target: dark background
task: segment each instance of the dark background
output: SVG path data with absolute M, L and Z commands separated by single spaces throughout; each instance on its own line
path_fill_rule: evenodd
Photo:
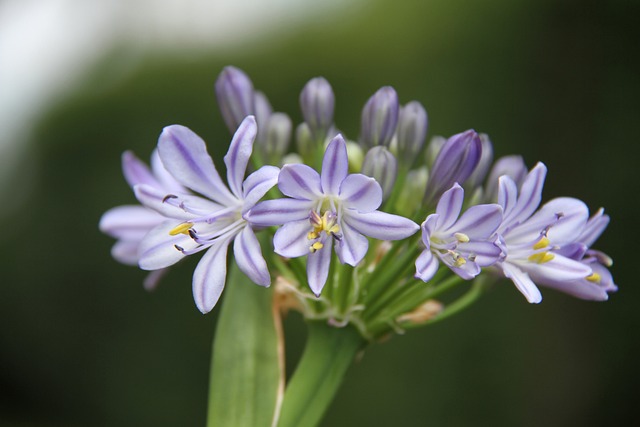
M 596 246 L 615 258 L 613 273 L 620 290 L 605 303 L 584 302 L 543 288 L 544 303 L 530 306 L 509 282 L 503 282 L 472 308 L 449 320 L 372 347 L 351 370 L 323 425 L 331 426 L 402 425 L 566 426 L 631 425 L 637 421 L 640 372 L 638 353 L 640 318 L 636 305 L 640 292 L 634 270 L 638 227 L 633 225 L 638 215 L 638 124 L 640 91 L 638 2 L 624 1 L 454 1 L 365 2 L 341 15 L 321 16 L 307 24 L 226 53 L 148 57 L 125 79 L 108 84 L 120 61 L 118 49 L 109 53 L 91 76 L 35 126 L 30 154 L 21 169 L 36 172 L 29 184 L 18 176 L 12 184 L 17 198 L 27 200 L 3 219 L 0 243 L 0 426 L 153 426 L 203 425 L 205 421 L 210 347 L 218 309 L 203 317 L 192 302 L 191 281 L 194 258 L 173 270 L 154 294 L 142 290 L 143 271 L 117 264 L 108 254 L 113 241 L 96 229 L 101 214 L 112 206 L 135 202 L 120 172 L 120 153 L 131 148 L 144 159 L 149 155 L 163 126 L 177 122 L 190 127 L 208 141 L 210 153 L 222 157 L 230 138 L 218 114 L 212 83 L 224 65 L 233 64 L 245 70 L 278 110 L 287 112 L 299 123 L 298 93 L 307 80 L 321 74 L 332 83 L 337 99 L 337 123 L 348 136 L 357 137 L 360 109 L 368 97 L 382 85 L 394 85 L 403 104 L 415 98 L 424 104 L 430 117 L 430 134 L 450 135 L 471 127 L 491 135 L 497 155 L 522 153 L 530 167 L 539 159 L 550 167 L 544 199 L 565 195 L 581 198 L 594 210 L 603 205 L 613 221 Z M 295 313 L 287 321 L 289 371 L 304 344 L 304 325 Z

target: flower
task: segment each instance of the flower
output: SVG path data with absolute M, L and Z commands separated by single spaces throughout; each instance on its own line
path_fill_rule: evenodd
M 536 212 L 541 200 L 541 194 L 546 174 L 546 166 L 539 162 L 525 177 L 519 190 L 514 180 L 505 175 L 499 178 L 498 203 L 504 208 L 503 221 L 497 231 L 505 258 L 494 265 L 507 277 L 511 280 L 530 303 L 539 303 L 542 297 L 535 283 L 546 284 L 563 284 L 563 286 L 591 277 L 593 273 L 592 268 L 587 264 L 563 255 L 561 249 L 576 242 L 576 236 L 580 236 L 587 223 L 588 209 L 582 201 L 572 198 L 557 198 L 548 202 Z
M 422 225 L 422 242 L 425 248 L 416 261 L 416 277 L 426 282 L 430 280 L 436 273 L 440 262 L 444 263 L 455 273 L 466 280 L 472 279 L 480 273 L 482 267 L 490 266 L 497 261 L 501 253 L 500 248 L 489 239 L 498 228 L 502 220 L 502 207 L 494 204 L 476 205 L 471 207 L 460 216 L 464 198 L 464 189 L 456 183 L 453 187 L 444 193 L 438 202 L 436 213 L 429 215 Z
M 333 245 L 341 263 L 356 266 L 364 257 L 368 249 L 367 236 L 384 240 L 399 240 L 414 234 L 420 227 L 408 218 L 377 211 L 383 199 L 381 187 L 374 179 L 361 174 L 348 174 L 348 160 L 345 140 L 338 134 L 328 145 L 323 159 L 321 175 L 308 166 L 300 164 L 284 165 L 278 178 L 278 188 L 287 198 L 263 201 L 244 215 L 246 220 L 262 226 L 281 225 L 274 237 L 275 252 L 285 257 L 292 258 L 308 255 L 307 270 L 309 286 L 315 295 L 319 296 L 327 279 Z
M 159 138 L 158 149 L 160 157 L 166 169 L 178 183 L 205 197 L 168 194 L 146 184 L 135 185 L 135 193 L 142 204 L 159 212 L 169 218 L 150 232 L 139 245 L 139 264 L 142 269 L 153 270 L 164 268 L 181 260 L 184 256 L 207 250 L 195 270 L 193 280 L 193 292 L 197 307 L 204 313 L 210 311 L 215 305 L 224 287 L 226 276 L 226 257 L 228 245 L 233 241 L 235 259 L 240 269 L 257 285 L 270 286 L 270 275 L 251 224 L 241 216 L 251 208 L 276 184 L 279 169 L 272 166 L 264 166 L 243 180 L 256 136 L 257 126 L 253 116 L 248 116 L 242 122 L 234 135 L 228 152 L 224 159 L 227 169 L 228 187 L 224 185 L 218 173 L 202 139 L 186 127 L 175 125 L 166 127 Z
M 140 243 L 150 230 L 162 223 L 166 218 L 154 210 L 138 205 L 123 205 L 111 209 L 102 216 L 99 225 L 101 231 L 118 240 L 112 248 L 111 254 L 118 261 L 127 265 L 138 265 L 139 258 L 138 253 Z M 145 184 L 160 191 L 187 194 L 187 190 L 171 177 L 162 164 L 157 151 L 155 149 L 151 158 L 151 169 L 141 161 L 130 151 L 123 153 L 122 160 L 123 173 L 128 183 L 132 188 L 139 184 Z M 143 282 L 145 288 L 150 290 L 156 287 L 165 270 L 163 269 L 150 273 Z

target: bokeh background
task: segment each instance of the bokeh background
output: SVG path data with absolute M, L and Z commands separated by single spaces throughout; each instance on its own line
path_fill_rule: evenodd
M 485 0 L 365 1 L 138 1 L 5 0 L 0 3 L 0 367 L 0 426 L 198 426 L 205 421 L 210 347 L 218 310 L 203 317 L 193 305 L 190 282 L 195 259 L 175 268 L 153 294 L 142 290 L 144 272 L 115 263 L 108 254 L 113 241 L 96 229 L 101 214 L 112 206 L 135 202 L 120 172 L 120 153 L 130 148 L 143 158 L 149 155 L 163 126 L 178 123 L 191 127 L 209 143 L 209 151 L 221 158 L 230 139 L 217 110 L 212 84 L 223 66 L 233 64 L 245 70 L 277 110 L 287 112 L 299 123 L 298 93 L 308 79 L 322 74 L 332 83 L 337 99 L 337 124 L 352 139 L 358 135 L 360 107 L 382 84 L 395 86 L 403 103 L 417 98 L 430 114 L 430 135 L 449 135 L 472 127 L 491 135 L 497 155 L 522 153 L 530 167 L 539 159 L 550 167 L 544 198 L 569 195 L 583 199 L 594 210 L 603 205 L 614 220 L 597 245 L 615 259 L 613 274 L 621 290 L 605 303 L 584 302 L 546 289 L 542 305 L 530 306 L 511 284 L 504 282 L 473 307 L 448 321 L 372 346 L 352 369 L 323 426 L 502 426 L 631 425 L 638 421 L 640 316 L 636 305 L 640 297 L 635 261 L 639 189 L 637 124 L 640 117 L 639 4 L 634 1 Z M 295 313 L 286 320 L 289 370 L 304 346 L 304 323 Z

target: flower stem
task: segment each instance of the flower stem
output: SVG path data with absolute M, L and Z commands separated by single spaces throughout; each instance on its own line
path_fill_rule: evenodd
M 346 372 L 358 351 L 365 345 L 365 341 L 353 327 L 349 326 L 342 328 L 331 327 L 325 322 L 309 322 L 309 333 L 307 342 L 303 355 L 293 376 L 287 386 L 278 427 L 316 426 L 321 420 L 338 390 Z

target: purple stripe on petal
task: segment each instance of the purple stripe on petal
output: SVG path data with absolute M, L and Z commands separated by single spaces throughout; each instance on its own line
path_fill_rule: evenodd
M 462 243 L 458 245 L 457 250 L 462 253 L 465 258 L 474 257 L 476 263 L 481 267 L 488 267 L 498 261 L 502 253 L 501 248 L 492 242 L 484 241 L 471 241 L 467 243 Z
M 316 171 L 307 165 L 299 164 L 286 164 L 281 170 L 278 179 L 278 186 L 280 190 L 284 195 L 298 199 L 315 200 L 322 196 L 322 189 L 320 181 L 320 177 Z
M 272 188 L 277 184 L 278 176 L 280 171 L 277 167 L 271 166 L 264 166 L 248 176 L 243 185 L 243 194 L 244 199 L 243 212 L 250 209 Z
M 498 203 L 503 209 L 503 218 L 509 217 L 516 204 L 517 200 L 517 185 L 509 176 L 503 176 L 499 178 L 498 198 L 497 196 Z M 505 229 L 512 225 L 503 219 L 502 229 Z
M 327 279 L 331 260 L 332 250 L 332 241 L 328 239 L 323 248 L 309 255 L 307 259 L 307 274 L 310 288 L 316 296 L 320 296 Z
M 610 220 L 609 215 L 604 215 L 604 211 L 601 207 L 588 221 L 586 226 L 584 230 L 579 236 L 578 240 L 587 246 L 591 246 L 599 237 L 604 231 L 608 225 Z
M 368 239 L 358 232 L 346 223 L 343 222 L 341 229 L 342 238 L 335 246 L 336 251 L 341 263 L 356 266 L 364 257 L 368 249 Z
M 545 164 L 538 163 L 527 176 L 522 184 L 516 205 L 509 213 L 505 214 L 505 222 L 513 223 L 514 222 L 522 222 L 529 218 L 538 207 L 540 203 L 547 170 Z
M 308 219 L 303 220 L 288 222 L 278 229 L 274 237 L 274 251 L 280 255 L 289 258 L 293 258 L 303 256 L 309 254 L 309 250 L 311 243 L 307 236 L 311 229 Z
M 348 174 L 348 161 L 346 145 L 342 135 L 338 134 L 330 143 L 326 149 L 322 165 L 321 182 L 323 194 L 338 195 L 340 190 L 340 186 Z
M 313 207 L 313 202 L 308 200 L 288 199 L 276 199 L 274 200 L 267 200 L 257 204 L 244 215 L 244 218 L 251 223 L 260 226 L 264 226 L 281 225 L 293 221 L 306 220 L 310 231 L 311 227 L 308 221 L 309 214 Z
M 168 233 L 181 222 L 172 220 L 165 222 L 151 230 L 140 243 L 138 251 L 139 263 L 139 267 L 144 270 L 156 270 L 175 264 L 186 256 L 173 245 L 177 245 L 186 250 L 193 250 L 197 245 L 191 238 L 183 234 L 173 236 Z
M 502 207 L 496 204 L 489 204 L 485 205 L 476 205 L 471 207 L 463 213 L 453 226 L 448 231 L 452 233 L 458 232 L 466 234 L 471 239 L 485 239 L 491 236 L 501 224 L 502 218 Z
M 367 213 L 361 213 L 352 209 L 343 211 L 342 221 L 347 223 L 357 231 L 367 236 L 382 240 L 398 240 L 403 239 L 412 235 L 421 228 L 417 224 L 410 220 L 401 216 L 375 211 Z
M 227 266 L 227 251 L 230 239 L 222 239 L 216 241 L 207 251 L 201 259 L 194 272 L 193 281 L 193 294 L 196 305 L 201 312 L 205 314 L 212 310 L 216 304 L 225 286 Z
M 269 286 L 271 282 L 270 275 L 258 241 L 253 231 L 250 227 L 245 227 L 240 234 L 236 236 L 234 244 L 234 253 L 236 262 L 240 270 L 250 278 L 255 283 L 262 286 Z
M 236 203 L 236 199 L 222 182 L 210 156 L 207 152 L 204 141 L 197 135 L 185 126 L 173 125 L 165 128 L 159 138 L 158 147 L 160 156 L 165 167 L 178 182 L 184 186 L 204 195 L 215 201 L 225 205 L 231 205 Z
M 257 131 L 256 119 L 252 116 L 247 116 L 240 124 L 232 139 L 228 152 L 224 159 L 227 169 L 227 177 L 230 189 L 238 199 L 242 197 L 242 185 L 253 146 Z
M 424 282 L 428 282 L 435 274 L 438 270 L 439 262 L 437 258 L 428 250 L 424 250 L 418 257 L 415 264 L 416 268 L 416 272 L 415 277 L 424 281 Z
M 437 226 L 438 229 L 445 230 L 452 226 L 456 221 L 460 213 L 463 204 L 464 196 L 464 191 L 461 186 L 456 183 L 448 190 L 443 194 L 438 202 L 436 212 L 439 216 L 439 220 Z
M 542 296 L 539 290 L 527 274 L 511 263 L 504 263 L 498 264 L 506 277 L 512 280 L 517 289 L 524 295 L 528 302 L 533 303 L 540 303 L 542 300 Z
M 345 207 L 357 210 L 364 213 L 376 210 L 380 205 L 382 201 L 382 189 L 375 179 L 369 177 L 361 174 L 352 174 L 347 176 L 340 186 L 340 197 Z

